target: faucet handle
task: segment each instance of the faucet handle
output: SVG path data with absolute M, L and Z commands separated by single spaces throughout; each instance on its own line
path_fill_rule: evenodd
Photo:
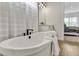
M 28 33 L 31 35 L 31 32 Z

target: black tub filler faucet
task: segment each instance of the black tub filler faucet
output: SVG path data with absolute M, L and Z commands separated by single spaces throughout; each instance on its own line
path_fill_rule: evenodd
M 33 31 L 33 29 L 27 29 L 27 34 L 30 40 L 31 36 L 31 35 Z

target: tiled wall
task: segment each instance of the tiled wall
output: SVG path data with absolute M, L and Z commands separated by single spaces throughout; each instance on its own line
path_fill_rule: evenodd
M 8 7 L 9 7 L 7 3 L 0 3 L 0 41 L 5 40 L 3 39 L 8 39 L 8 14 L 9 10 Z
M 29 28 L 33 28 L 35 32 L 38 31 L 38 10 L 37 3 L 31 2 L 32 3 L 27 4 L 29 3 L 26 3 L 26 13 L 28 17 L 27 18 L 28 20 L 27 23 L 28 21 L 27 25 L 28 23 L 27 27 Z
M 23 3 L 9 3 L 10 5 L 9 4 L 10 8 L 9 21 L 9 25 L 10 23 L 9 28 L 9 37 L 11 37 L 19 35 L 23 33 L 24 31 L 25 33 L 27 23 L 26 25 L 26 18 L 24 17 L 26 17 L 25 4 Z
M 35 30 L 33 31 L 38 31 L 38 10 L 37 3 L 29 3 L 31 2 L 27 3 L 21 2 L 22 3 L 18 2 L 12 2 L 8 3 L 4 2 L 6 3 L 0 3 L 0 41 L 4 41 L 3 40 L 17 36 L 27 31 L 25 30 L 28 28 L 32 28 Z

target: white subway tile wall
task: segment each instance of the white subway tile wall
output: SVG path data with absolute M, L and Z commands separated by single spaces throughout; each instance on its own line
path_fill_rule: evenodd
M 22 33 L 26 32 L 27 27 L 28 28 L 31 28 L 35 30 L 33 31 L 38 31 L 38 10 L 37 3 L 33 3 L 29 2 L 30 3 L 18 2 L 0 2 L 0 42 L 6 39 L 15 37 L 22 34 Z

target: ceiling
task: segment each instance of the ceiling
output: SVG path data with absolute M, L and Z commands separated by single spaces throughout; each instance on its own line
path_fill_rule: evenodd
M 65 14 L 72 13 L 79 12 L 79 2 L 67 2 L 63 3 L 65 4 Z

